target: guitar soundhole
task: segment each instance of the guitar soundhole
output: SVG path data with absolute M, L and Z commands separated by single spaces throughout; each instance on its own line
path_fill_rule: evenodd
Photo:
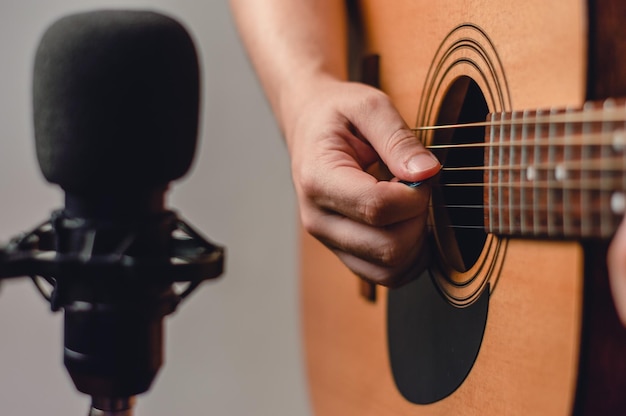
M 479 144 L 484 142 L 484 126 L 458 128 L 451 130 L 441 130 L 433 136 L 434 152 L 442 163 L 444 168 L 433 188 L 433 207 L 432 212 L 435 235 L 439 251 L 444 261 L 457 272 L 465 272 L 473 266 L 481 255 L 486 239 L 484 228 L 483 200 L 484 148 L 480 146 L 470 146 L 474 143 Z M 437 124 L 464 124 L 484 121 L 488 113 L 487 104 L 477 84 L 468 77 L 462 77 L 453 83 L 441 106 Z
M 490 297 L 496 288 L 508 241 L 486 232 L 484 214 L 484 127 L 463 127 L 420 130 L 419 138 L 430 147 L 445 167 L 432 182 L 432 199 L 430 220 L 435 246 L 433 252 L 435 256 L 428 270 L 408 285 L 388 291 L 387 317 L 389 356 L 393 375 L 397 388 L 408 401 L 418 404 L 434 403 L 450 395 L 460 387 L 470 372 L 479 353 L 489 311 Z M 474 24 L 461 24 L 453 29 L 443 40 L 434 57 L 425 81 L 416 125 L 420 126 L 455 125 L 485 121 L 488 113 L 506 111 L 512 107 L 501 60 L 484 30 Z
M 433 182 L 431 217 L 438 260 L 428 272 L 411 283 L 399 289 L 388 291 L 388 337 L 392 371 L 397 388 L 408 401 L 418 404 L 433 403 L 448 396 L 460 386 L 471 370 L 480 349 L 488 311 L 491 283 L 487 270 L 493 268 L 490 259 L 496 257 L 489 248 L 498 244 L 489 244 L 490 238 L 484 230 L 483 202 L 484 147 L 484 126 L 437 130 L 428 143 L 445 168 Z M 488 105 L 478 85 L 466 75 L 453 81 L 442 102 L 436 125 L 462 124 L 485 121 L 488 111 Z

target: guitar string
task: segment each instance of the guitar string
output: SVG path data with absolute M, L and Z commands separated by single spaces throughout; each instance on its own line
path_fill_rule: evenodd
M 442 150 L 484 148 L 482 149 L 500 148 L 509 148 L 513 146 L 520 147 L 525 146 L 533 148 L 547 146 L 554 147 L 582 145 L 592 147 L 611 146 L 616 152 L 626 150 L 626 132 L 618 136 L 608 133 L 598 134 L 578 135 L 574 138 L 564 138 L 536 140 L 527 139 L 504 142 L 487 143 L 483 142 L 437 145 L 429 145 L 424 147 L 429 150 Z M 626 168 L 626 164 L 623 162 L 624 158 L 619 155 L 611 158 L 596 158 L 584 160 L 574 160 L 544 163 L 535 165 L 529 164 L 525 166 L 517 165 L 469 166 L 454 166 L 453 168 L 459 170 L 483 170 L 518 169 L 526 169 L 531 166 L 535 168 L 551 169 L 558 168 L 566 168 L 569 166 L 576 166 L 580 165 L 582 169 L 587 170 L 589 166 L 596 166 L 601 165 L 601 171 L 616 169 L 623 172 Z M 453 167 L 444 167 L 444 169 L 450 170 Z M 588 138 L 593 138 L 593 140 L 588 140 Z
M 489 143 L 477 140 L 469 143 L 428 145 L 424 147 L 433 150 L 444 150 L 464 148 L 488 148 L 508 148 L 512 147 L 537 146 L 541 147 L 552 146 L 556 147 L 569 146 L 588 146 L 593 147 L 610 146 L 618 150 L 626 149 L 626 131 L 616 130 L 612 133 L 591 133 L 571 135 L 565 137 L 547 138 L 549 137 L 531 138 Z
M 626 170 L 626 164 L 623 158 L 616 157 L 614 158 L 595 158 L 584 160 L 575 160 L 555 162 L 550 162 L 535 164 L 529 164 L 523 165 L 519 164 L 487 166 L 478 166 L 474 165 L 442 167 L 440 172 L 460 172 L 483 171 L 498 171 L 503 170 L 517 173 L 526 171 L 530 168 L 543 171 L 547 170 L 549 171 L 559 169 L 563 169 L 563 173 L 573 170 L 576 171 L 596 171 L 600 173 L 610 171 L 616 171 L 621 172 Z
M 464 166 L 444 166 L 440 171 L 445 172 L 496 171 L 508 171 L 514 174 L 525 172 L 528 174 L 530 169 L 532 175 L 539 171 L 545 171 L 560 170 L 560 174 L 565 175 L 571 172 L 587 172 L 593 174 L 594 172 L 600 174 L 610 172 L 624 173 L 626 170 L 626 165 L 624 156 L 617 155 L 609 158 L 596 158 L 573 160 L 550 161 L 536 164 L 529 163 L 525 165 L 516 164 L 495 164 L 491 166 L 470 165 Z M 486 143 L 476 143 L 449 145 L 438 145 L 426 146 L 428 150 L 463 148 L 485 148 L 510 146 L 511 143 L 518 145 L 528 145 L 533 146 L 542 144 L 514 142 L 490 144 Z M 615 148 L 616 146 L 614 142 L 608 143 L 589 143 L 595 145 L 605 145 L 610 144 Z M 557 187 L 564 181 L 558 179 L 554 181 Z M 554 141 L 553 143 L 544 143 L 551 146 L 555 145 Z M 500 186 L 500 183 L 495 183 L 494 186 Z
M 490 120 L 482 122 L 417 127 L 410 130 L 417 132 L 451 129 L 460 129 L 482 127 L 522 126 L 522 128 L 544 124 L 549 128 L 559 125 L 571 126 L 573 124 L 583 123 L 588 125 L 594 123 L 626 123 L 623 109 L 609 110 L 598 109 L 582 113 L 564 113 L 545 115 L 534 113 L 532 117 L 524 115 L 517 119 L 513 113 L 498 113 Z M 617 152 L 626 147 L 626 131 L 617 127 L 613 132 L 606 132 L 575 134 L 557 138 L 535 137 L 503 142 L 488 143 L 482 142 L 425 146 L 430 150 L 445 150 L 463 148 L 506 148 L 526 146 L 540 147 L 583 146 L 597 147 L 602 146 L 612 146 Z M 519 165 L 468 166 L 443 167 L 442 171 L 447 172 L 486 171 L 486 170 L 522 172 L 532 168 L 536 170 L 555 170 L 553 169 L 596 171 L 600 172 L 613 171 L 624 172 L 624 164 L 619 157 L 601 160 L 597 159 L 574 161 L 551 162 L 525 166 Z M 615 191 L 615 187 L 606 187 L 606 179 L 602 180 L 602 186 L 595 186 L 601 181 L 587 179 L 583 182 L 574 179 L 568 181 L 562 180 L 534 181 L 524 184 L 517 182 L 440 184 L 433 184 L 437 187 L 499 187 L 539 189 L 543 191 L 559 190 L 600 191 Z M 430 204 L 430 208 L 463 209 L 485 209 L 485 204 L 452 204 L 434 205 Z M 508 206 L 508 210 L 522 210 L 532 208 L 542 214 L 548 211 L 547 206 L 522 204 Z M 450 224 L 447 228 L 485 230 L 485 225 L 459 224 Z M 512 119 L 494 119 L 499 115 L 510 115 Z M 549 232 L 547 225 L 543 231 L 533 228 L 533 233 Z M 600 215 L 593 209 L 588 215 Z M 621 184 L 621 180 L 615 180 Z
M 555 210 L 549 208 L 547 204 L 514 203 L 514 204 L 501 206 L 497 205 L 493 208 L 500 212 L 503 207 L 508 212 L 514 212 L 519 211 L 521 216 L 522 211 L 533 209 L 532 215 L 545 215 L 553 213 L 558 215 L 561 211 L 560 209 Z M 453 210 L 457 209 L 464 210 L 483 210 L 489 207 L 483 204 L 433 204 L 431 201 L 428 208 L 437 209 L 446 209 Z M 600 217 L 606 212 L 596 204 L 585 212 L 585 217 Z M 485 228 L 485 225 L 476 225 L 468 223 L 458 223 L 451 225 L 445 227 L 450 228 Z M 578 210 L 576 205 L 573 205 L 574 209 L 572 209 L 572 205 L 568 205 L 569 213 L 576 215 L 581 215 L 582 206 Z M 557 203 L 558 207 L 565 209 L 565 205 L 562 200 L 561 203 Z M 613 214 L 617 222 L 622 216 L 619 214 Z M 511 226 L 511 223 L 506 226 Z
M 439 204 L 435 205 L 430 203 L 428 207 L 437 209 L 441 208 L 450 209 L 485 209 L 489 207 L 482 204 Z M 548 210 L 547 204 L 542 205 L 520 204 L 513 204 L 515 205 L 506 206 L 506 209 L 509 210 L 518 211 L 537 208 L 540 213 L 548 213 L 552 211 Z M 585 214 L 595 215 L 593 214 L 599 215 L 604 211 L 600 210 L 592 210 Z
M 625 107 L 618 107 L 614 109 L 606 109 L 601 108 L 589 110 L 580 110 L 574 113 L 569 113 L 565 112 L 556 114 L 537 115 L 535 112 L 531 117 L 518 116 L 524 113 L 517 112 L 514 114 L 510 112 L 504 113 L 492 113 L 495 115 L 514 115 L 519 118 L 489 120 L 477 122 L 463 123 L 457 123 L 429 126 L 423 126 L 411 128 L 413 132 L 464 128 L 487 127 L 518 126 L 532 125 L 533 127 L 539 124 L 564 124 L 591 123 L 626 122 Z
M 447 225 L 443 227 L 434 225 L 429 223 L 428 225 L 429 231 L 431 231 L 436 228 L 456 229 L 475 230 L 482 230 L 486 232 L 491 232 L 488 230 L 489 226 L 484 224 L 476 225 L 478 224 L 453 224 Z M 539 234 L 548 232 L 548 225 L 538 225 L 533 227 L 525 234 Z M 517 233 L 522 234 L 521 228 L 519 224 L 507 224 L 506 228 L 509 234 L 513 234 Z M 563 224 L 553 224 L 553 226 L 563 226 Z M 573 232 L 572 235 L 581 234 Z M 511 226 L 515 230 L 511 232 Z M 616 221 L 615 226 L 620 222 Z
M 580 181 L 572 181 L 572 184 L 566 184 L 565 189 L 562 183 L 554 187 L 554 183 L 545 182 L 540 189 L 534 184 L 528 184 L 527 188 L 539 189 L 540 191 L 549 192 L 556 190 L 561 191 L 568 188 L 585 192 L 593 191 L 598 192 L 612 192 L 616 189 L 613 187 L 600 187 L 596 185 L 601 181 L 585 181 L 585 186 L 581 187 Z M 533 215 L 539 214 L 544 215 L 556 211 L 549 209 L 548 205 L 544 203 L 535 204 L 523 203 L 517 203 L 513 204 L 501 204 L 489 205 L 499 212 L 503 207 L 508 212 L 522 211 L 530 209 L 533 209 Z M 428 207 L 436 209 L 464 209 L 475 210 L 479 209 L 483 210 L 488 207 L 484 204 L 434 204 L 431 202 Z M 470 186 L 479 187 L 484 187 L 485 184 L 476 182 L 469 184 L 433 184 L 438 188 L 460 186 L 466 187 Z M 607 212 L 595 205 L 586 211 L 585 216 L 590 217 L 599 216 Z M 462 228 L 473 227 L 484 228 L 484 226 L 476 226 L 469 224 L 456 224 L 453 228 Z M 507 186 L 514 185 L 513 188 L 519 188 L 519 184 L 515 181 L 514 183 L 506 182 Z M 578 209 L 573 210 L 570 204 L 569 209 L 571 214 L 580 214 Z M 563 200 L 558 205 L 565 207 Z M 502 184 L 493 184 L 494 188 Z M 615 213 L 616 218 L 621 216 Z M 601 183 L 606 184 L 606 182 Z
M 449 224 L 445 226 L 446 228 L 459 229 L 487 229 L 488 227 L 485 223 L 463 222 L 458 222 L 453 224 Z M 593 209 L 585 213 L 585 218 L 602 218 L 602 221 L 606 221 L 606 216 L 600 209 Z M 547 215 L 554 212 L 554 210 L 549 210 L 547 204 L 542 204 L 539 209 L 533 210 L 532 215 L 546 215 L 545 220 L 547 223 L 548 219 Z M 469 206 L 441 205 L 430 205 L 430 208 L 440 208 L 454 209 L 456 206 L 464 209 L 483 209 L 484 205 Z M 521 211 L 530 207 L 529 205 L 519 205 L 510 209 L 505 212 L 505 217 L 516 213 L 520 215 L 517 211 Z M 616 226 L 620 222 L 622 217 L 618 215 L 610 216 L 610 220 L 614 222 Z M 507 228 L 515 228 L 520 232 L 521 223 L 514 226 L 516 227 L 504 227 Z M 556 227 L 565 226 L 564 224 L 553 223 L 552 225 Z M 540 232 L 536 227 L 532 227 L 532 233 Z M 561 211 L 557 211 L 556 214 L 558 216 Z M 575 224 L 569 224 L 569 226 L 575 226 Z
M 541 225 L 537 226 L 532 226 L 530 230 L 523 233 L 521 227 L 515 225 L 513 229 L 507 229 L 506 231 L 502 232 L 495 231 L 495 234 L 510 235 L 530 235 L 549 234 L 552 232 L 556 236 L 560 235 L 565 236 L 567 235 L 572 236 L 582 236 L 583 234 L 581 229 L 574 229 L 582 232 L 575 232 L 565 233 L 563 228 L 562 232 L 554 232 L 554 229 L 550 230 L 547 225 Z M 487 226 L 481 225 L 449 225 L 444 228 L 453 229 L 478 230 L 482 230 L 487 233 L 492 232 L 487 229 Z M 430 229 L 437 228 L 430 225 Z
M 574 179 L 567 181 L 545 181 L 529 183 L 522 183 L 510 181 L 506 181 L 490 183 L 482 182 L 453 183 L 437 184 L 431 185 L 440 188 L 470 188 L 474 187 L 493 188 L 503 188 L 516 190 L 521 189 L 536 189 L 541 191 L 568 190 L 577 190 L 586 192 L 590 191 L 607 192 L 612 192 L 619 191 L 623 183 L 621 178 L 613 178 L 615 183 L 619 183 L 619 187 L 607 182 L 607 178 L 598 178 L 597 180 L 587 179 L 583 181 Z
M 623 183 L 621 178 L 612 178 L 612 182 L 607 182 L 607 178 L 587 178 L 585 179 L 558 180 L 537 181 L 526 183 L 521 183 L 518 181 L 507 181 L 490 183 L 480 182 L 458 183 L 433 183 L 430 185 L 437 189 L 448 188 L 466 188 L 471 187 L 475 188 L 482 187 L 517 189 L 536 189 L 542 192 L 565 191 L 578 191 L 582 193 L 587 192 L 612 193 L 619 189 Z M 442 204 L 436 205 L 430 204 L 430 207 L 436 208 L 457 209 L 484 209 L 487 207 L 483 204 Z M 532 204 L 505 204 L 501 207 L 505 207 L 509 210 L 522 210 L 531 208 L 536 209 L 540 212 L 548 211 L 547 206 Z M 592 209 L 587 215 L 598 215 L 605 211 Z M 500 210 L 501 205 L 495 205 L 494 209 Z M 442 168 L 445 169 L 455 169 L 453 168 Z M 612 186 L 617 183 L 619 186 Z M 502 167 L 503 170 L 508 167 Z
M 542 225 L 532 226 L 527 232 L 523 232 L 519 225 L 508 224 L 506 227 L 506 231 L 492 231 L 497 234 L 510 235 L 518 234 L 521 235 L 525 234 L 528 235 L 547 234 L 549 233 L 549 229 L 547 225 Z M 452 229 L 475 230 L 481 230 L 487 233 L 492 232 L 487 225 L 448 225 L 443 228 Z M 566 235 L 563 224 L 552 224 L 552 227 L 561 227 L 561 232 L 554 232 L 554 228 L 552 230 L 555 235 Z M 573 228 L 574 232 L 567 233 L 568 235 L 575 236 L 582 236 L 581 228 Z M 429 230 L 440 227 L 431 226 L 429 226 Z M 614 224 L 617 226 L 618 223 Z

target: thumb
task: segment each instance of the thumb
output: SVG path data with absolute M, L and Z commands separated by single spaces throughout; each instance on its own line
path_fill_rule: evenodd
M 354 115 L 353 120 L 359 132 L 370 144 L 376 151 L 393 175 L 402 180 L 412 182 L 424 180 L 436 174 L 441 169 L 441 165 L 437 158 L 425 148 L 405 122 L 387 95 L 378 90 L 371 89 L 369 97 Z
M 408 127 L 405 125 L 387 133 L 387 139 L 382 142 L 381 150 L 377 150 L 381 158 L 388 168 L 395 176 L 404 181 L 413 182 L 421 181 L 430 178 L 439 172 L 441 168 L 441 164 L 434 154 L 428 151 Z

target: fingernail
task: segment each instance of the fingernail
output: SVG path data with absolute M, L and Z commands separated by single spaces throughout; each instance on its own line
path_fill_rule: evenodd
M 412 158 L 408 161 L 406 166 L 410 173 L 418 173 L 432 170 L 436 168 L 440 168 L 441 164 L 435 156 L 429 153 L 420 153 Z

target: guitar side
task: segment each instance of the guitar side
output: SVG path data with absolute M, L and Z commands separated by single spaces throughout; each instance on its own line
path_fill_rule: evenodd
M 584 399 L 588 405 L 581 405 L 579 370 L 581 338 L 584 356 L 596 347 L 582 331 L 589 329 L 589 322 L 583 325 L 584 309 L 593 306 L 584 302 L 585 285 L 584 272 L 594 260 L 577 242 L 554 242 L 513 239 L 507 242 L 497 284 L 491 295 L 487 322 L 479 354 L 468 376 L 458 389 L 444 399 L 428 405 L 411 404 L 397 391 L 389 366 L 386 327 L 386 292 L 380 288 L 376 303 L 365 301 L 358 293 L 358 281 L 325 248 L 308 236 L 302 235 L 302 298 L 304 333 L 311 397 L 316 414 L 403 415 L 436 415 L 459 414 L 470 415 L 533 414 L 560 415 L 571 414 L 574 408 L 593 407 L 593 399 Z M 470 21 L 489 36 L 502 66 L 511 109 L 538 108 L 559 105 L 580 105 L 588 95 L 587 72 L 587 11 L 581 2 L 533 1 L 508 6 L 498 1 L 395 2 L 393 7 L 381 0 L 363 1 L 360 10 L 365 29 L 367 50 L 381 54 L 381 88 L 389 94 L 406 120 L 415 120 L 426 96 L 436 104 L 441 101 L 444 91 L 425 93 L 424 84 L 438 47 L 453 27 Z M 476 76 L 461 68 L 456 76 Z M 588 374 L 592 367 L 580 371 Z

